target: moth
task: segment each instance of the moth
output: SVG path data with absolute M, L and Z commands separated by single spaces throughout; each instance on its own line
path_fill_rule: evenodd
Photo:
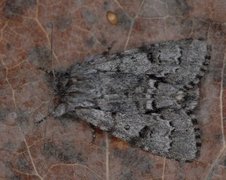
M 205 40 L 195 39 L 186 39 L 182 40 L 162 42 L 143 46 L 139 48 L 131 49 L 120 53 L 110 54 L 104 54 L 90 57 L 86 59 L 81 63 L 74 64 L 65 71 L 57 71 L 54 83 L 54 89 L 59 98 L 59 103 L 53 113 L 55 117 L 60 117 L 66 115 L 70 115 L 70 117 L 81 119 L 135 146 L 158 155 L 181 161 L 190 161 L 195 159 L 199 152 L 201 145 L 200 131 L 197 125 L 197 120 L 195 114 L 195 110 L 199 101 L 199 84 L 200 80 L 204 75 L 210 59 L 210 54 L 211 48 Z

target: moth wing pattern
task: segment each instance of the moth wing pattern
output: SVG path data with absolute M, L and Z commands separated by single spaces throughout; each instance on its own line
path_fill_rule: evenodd
M 69 114 L 76 118 L 81 119 L 105 131 L 134 145 L 152 153 L 174 159 L 184 161 L 194 160 L 197 156 L 201 143 L 199 130 L 196 126 L 196 120 L 194 111 L 197 106 L 199 98 L 199 83 L 201 78 L 204 74 L 210 58 L 210 48 L 205 40 L 191 39 L 170 41 L 153 44 L 115 54 L 93 56 L 87 59 L 82 63 L 76 64 L 72 66 L 65 72 L 58 72 L 55 88 L 60 97 L 60 104 L 55 108 L 54 116 L 60 116 Z

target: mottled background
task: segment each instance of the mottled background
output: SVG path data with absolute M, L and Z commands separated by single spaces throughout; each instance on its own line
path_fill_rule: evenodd
M 111 180 L 181 180 L 185 179 L 192 180 L 226 180 L 226 147 L 225 143 L 226 121 L 226 110 L 224 106 L 226 99 L 224 93 L 226 89 L 226 75 L 224 71 L 224 64 L 226 21 L 226 0 L 220 0 L 73 0 L 0 0 L 0 179 L 18 180 L 37 179 L 54 179 L 65 180 L 69 179 L 88 180 L 102 179 Z M 54 95 L 48 84 L 44 69 L 50 71 L 54 69 L 62 70 L 88 56 L 101 53 L 111 48 L 109 52 L 115 52 L 149 43 L 187 38 L 205 38 L 212 46 L 212 57 L 207 76 L 203 80 L 201 84 L 201 99 L 197 113 L 202 134 L 202 145 L 200 156 L 191 163 L 180 163 L 142 151 L 127 144 L 100 131 L 96 132 L 96 138 L 93 143 L 93 131 L 86 123 L 71 119 L 56 119 L 46 115 L 53 110 L 55 100 Z M 113 11 L 117 16 L 118 22 L 112 25 L 106 18 L 107 11 Z

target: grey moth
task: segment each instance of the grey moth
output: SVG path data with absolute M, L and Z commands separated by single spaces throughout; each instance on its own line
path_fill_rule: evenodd
M 210 59 L 210 48 L 205 40 L 195 39 L 184 39 L 186 40 L 171 41 L 156 43 L 114 54 L 104 54 L 91 57 L 86 59 L 81 63 L 74 64 L 65 71 L 57 71 L 54 81 L 54 89 L 59 99 L 59 103 L 53 113 L 55 117 L 70 115 L 71 117 L 83 120 L 135 146 L 158 155 L 182 161 L 189 161 L 193 160 L 197 157 L 201 144 L 200 134 L 195 115 L 195 110 L 199 101 L 199 83 L 204 74 Z

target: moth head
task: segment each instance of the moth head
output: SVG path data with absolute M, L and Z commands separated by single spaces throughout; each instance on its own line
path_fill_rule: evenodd
M 70 81 L 69 74 L 67 73 L 57 73 L 54 78 L 53 82 L 53 86 L 55 94 L 62 97 L 63 95 L 64 97 L 67 88 L 68 88 Z

